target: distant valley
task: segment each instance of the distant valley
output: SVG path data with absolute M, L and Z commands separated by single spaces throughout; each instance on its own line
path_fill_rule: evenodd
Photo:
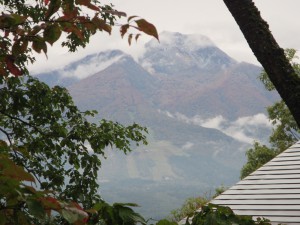
M 96 109 L 99 113 L 95 121 L 104 118 L 114 120 L 126 124 L 136 122 L 149 128 L 149 145 L 138 147 L 126 156 L 114 150 L 107 151 L 107 160 L 104 160 L 99 179 L 103 198 L 109 201 L 135 202 L 143 206 L 137 210 L 147 217 L 158 219 L 167 216 L 172 209 L 180 206 L 187 197 L 200 195 L 213 190 L 220 185 L 230 186 L 239 179 L 239 171 L 245 160 L 245 151 L 254 138 L 265 142 L 271 130 L 271 126 L 264 114 L 267 107 L 279 97 L 275 94 L 267 92 L 257 77 L 261 71 L 260 67 L 243 62 L 237 62 L 220 49 L 206 37 L 201 35 L 184 35 L 179 33 L 163 32 L 160 36 L 160 43 L 154 40 L 146 44 L 145 54 L 136 61 L 130 56 L 118 50 L 109 51 L 87 56 L 61 69 L 36 75 L 43 81 L 51 85 L 61 85 L 67 87 L 73 97 L 76 104 L 83 110 Z

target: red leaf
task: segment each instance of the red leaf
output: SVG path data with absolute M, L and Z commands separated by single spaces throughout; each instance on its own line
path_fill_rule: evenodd
M 16 76 L 21 76 L 23 74 L 21 70 L 14 64 L 14 58 L 11 56 L 7 56 L 5 60 L 7 68 L 9 71 L 11 73 Z
M 126 25 L 122 25 L 120 29 L 121 37 L 123 38 L 127 31 L 129 27 L 129 24 L 124 24 Z
M 44 0 L 46 6 L 47 4 L 48 6 L 49 0 Z
M 78 15 L 79 13 L 77 8 L 73 8 L 72 10 L 66 7 L 63 12 L 64 16 L 59 18 L 58 21 L 70 21 L 70 20 L 75 18 L 78 19 Z
M 95 33 L 97 29 L 96 25 L 93 23 L 89 21 L 89 22 L 84 23 L 85 28 L 91 32 L 92 34 L 96 34 Z
M 128 37 L 128 42 L 130 46 L 131 44 L 133 34 L 130 34 Z
M 40 200 L 43 205 L 45 209 L 51 209 L 57 211 L 59 211 L 61 208 L 61 206 L 58 200 L 52 197 L 43 197 L 45 198 L 40 198 Z
M 68 33 L 72 33 L 78 36 L 78 38 L 82 39 L 84 38 L 83 35 L 82 31 L 74 25 L 70 23 L 63 23 L 62 26 L 63 31 Z
M 28 41 L 27 40 L 23 40 L 19 39 L 15 41 L 12 47 L 12 54 L 15 56 L 17 56 L 24 53 L 27 49 L 28 45 Z
M 92 19 L 92 21 L 101 32 L 103 30 L 109 33 L 110 35 L 111 33 L 111 29 L 112 29 L 110 25 L 106 24 L 106 22 L 105 21 L 101 19 L 96 16 Z
M 34 36 L 39 32 L 41 31 L 42 27 L 41 25 L 37 25 L 33 27 L 29 33 L 29 35 Z
M 152 24 L 148 22 L 144 19 L 139 19 L 141 20 L 135 20 L 135 21 L 137 25 L 139 30 L 145 33 L 154 37 L 158 40 L 159 40 L 158 34 L 155 26 Z
M 140 37 L 141 34 L 136 34 L 135 39 L 137 43 L 139 37 Z
M 132 16 L 128 17 L 128 20 L 126 21 L 130 22 L 130 19 L 131 21 L 134 17 L 135 18 L 139 16 Z
M 83 209 L 77 202 L 72 202 L 71 201 L 70 206 L 74 206 L 76 208 L 80 210 L 84 210 Z
M 127 16 L 125 12 L 123 12 L 115 10 L 102 10 L 102 12 L 112 14 L 110 15 L 115 15 L 119 17 L 123 17 L 121 16 L 126 17 Z
M 88 217 L 84 218 L 82 221 L 85 223 L 87 223 L 89 219 Z
M 99 11 L 100 10 L 98 6 L 92 4 L 91 1 L 92 0 L 76 0 L 76 4 L 83 5 L 95 11 Z

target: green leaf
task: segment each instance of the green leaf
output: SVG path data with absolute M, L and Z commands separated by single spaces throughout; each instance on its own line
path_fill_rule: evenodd
M 48 9 L 45 15 L 46 19 L 49 19 L 52 15 L 58 11 L 61 5 L 61 0 L 51 0 L 49 5 L 48 8 Z
M 61 34 L 62 33 L 60 28 L 58 24 L 54 24 L 54 25 L 47 26 L 44 31 L 43 35 L 45 42 L 46 40 L 49 44 L 53 45 L 53 43 L 57 41 L 60 38 Z
M 73 223 L 77 221 L 78 219 L 79 221 L 79 215 L 70 211 L 69 210 L 63 209 L 61 213 L 64 219 L 66 219 L 69 223 Z
M 103 207 L 107 205 L 107 203 L 102 202 L 98 202 L 91 208 L 93 209 L 97 211 L 98 211 L 103 208 Z
M 26 202 L 30 213 L 34 216 L 38 218 L 39 219 L 44 219 L 46 214 L 45 213 L 44 209 L 41 203 L 38 201 L 34 199 L 28 199 Z
M 133 224 L 137 223 L 146 224 L 146 222 L 144 218 L 139 214 L 133 211 L 131 208 L 127 207 L 128 206 L 137 206 L 136 204 L 132 203 L 116 203 L 114 204 L 113 205 L 114 209 L 117 210 L 118 214 L 125 224 L 130 223 L 128 224 Z
M 45 41 L 41 38 L 36 38 L 32 43 L 32 47 L 37 53 L 41 53 L 42 49 L 43 51 L 46 55 L 47 51 L 47 46 Z
M 169 221 L 165 219 L 161 220 L 157 223 L 155 224 L 158 225 L 177 225 L 177 223 L 175 222 Z
M 138 19 L 140 20 L 135 20 L 136 23 L 140 31 L 141 31 L 156 38 L 158 41 L 159 39 L 158 34 L 155 26 L 144 19 Z
M 0 17 L 0 26 L 1 28 L 5 27 L 9 27 L 20 24 L 25 22 L 27 17 L 16 14 L 2 14 Z
M 114 203 L 113 205 L 114 207 L 119 206 L 126 206 L 135 207 L 139 207 L 139 205 L 135 203 Z
M 77 206 L 75 205 L 75 207 L 65 207 L 62 211 L 61 213 L 64 218 L 70 223 L 73 223 L 79 220 L 81 220 L 85 218 L 88 218 L 88 214 L 79 207 L 78 206 L 79 206 L 76 202 Z M 74 206 L 74 203 L 73 204 Z
M 14 20 L 15 24 L 20 24 L 25 22 L 27 18 L 26 16 L 22 16 L 18 14 L 12 14 L 10 15 Z

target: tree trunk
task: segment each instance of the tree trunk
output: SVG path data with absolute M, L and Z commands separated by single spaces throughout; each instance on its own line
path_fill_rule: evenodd
M 297 75 L 289 62 L 284 55 L 284 50 L 280 48 L 270 31 L 268 25 L 261 17 L 260 13 L 257 8 L 251 0 L 223 0 L 229 10 L 239 26 L 242 32 L 254 54 L 267 73 L 271 81 L 291 112 L 297 123 L 300 129 L 300 79 Z

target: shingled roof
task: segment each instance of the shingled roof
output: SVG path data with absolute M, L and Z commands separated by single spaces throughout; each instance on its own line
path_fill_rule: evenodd
M 300 225 L 300 142 L 298 142 L 289 148 L 269 162 L 248 176 L 226 191 L 210 202 L 215 204 L 229 206 L 236 214 L 243 215 L 250 215 L 256 217 L 262 217 L 270 219 L 274 225 L 280 223 L 289 225 L 296 224 Z

